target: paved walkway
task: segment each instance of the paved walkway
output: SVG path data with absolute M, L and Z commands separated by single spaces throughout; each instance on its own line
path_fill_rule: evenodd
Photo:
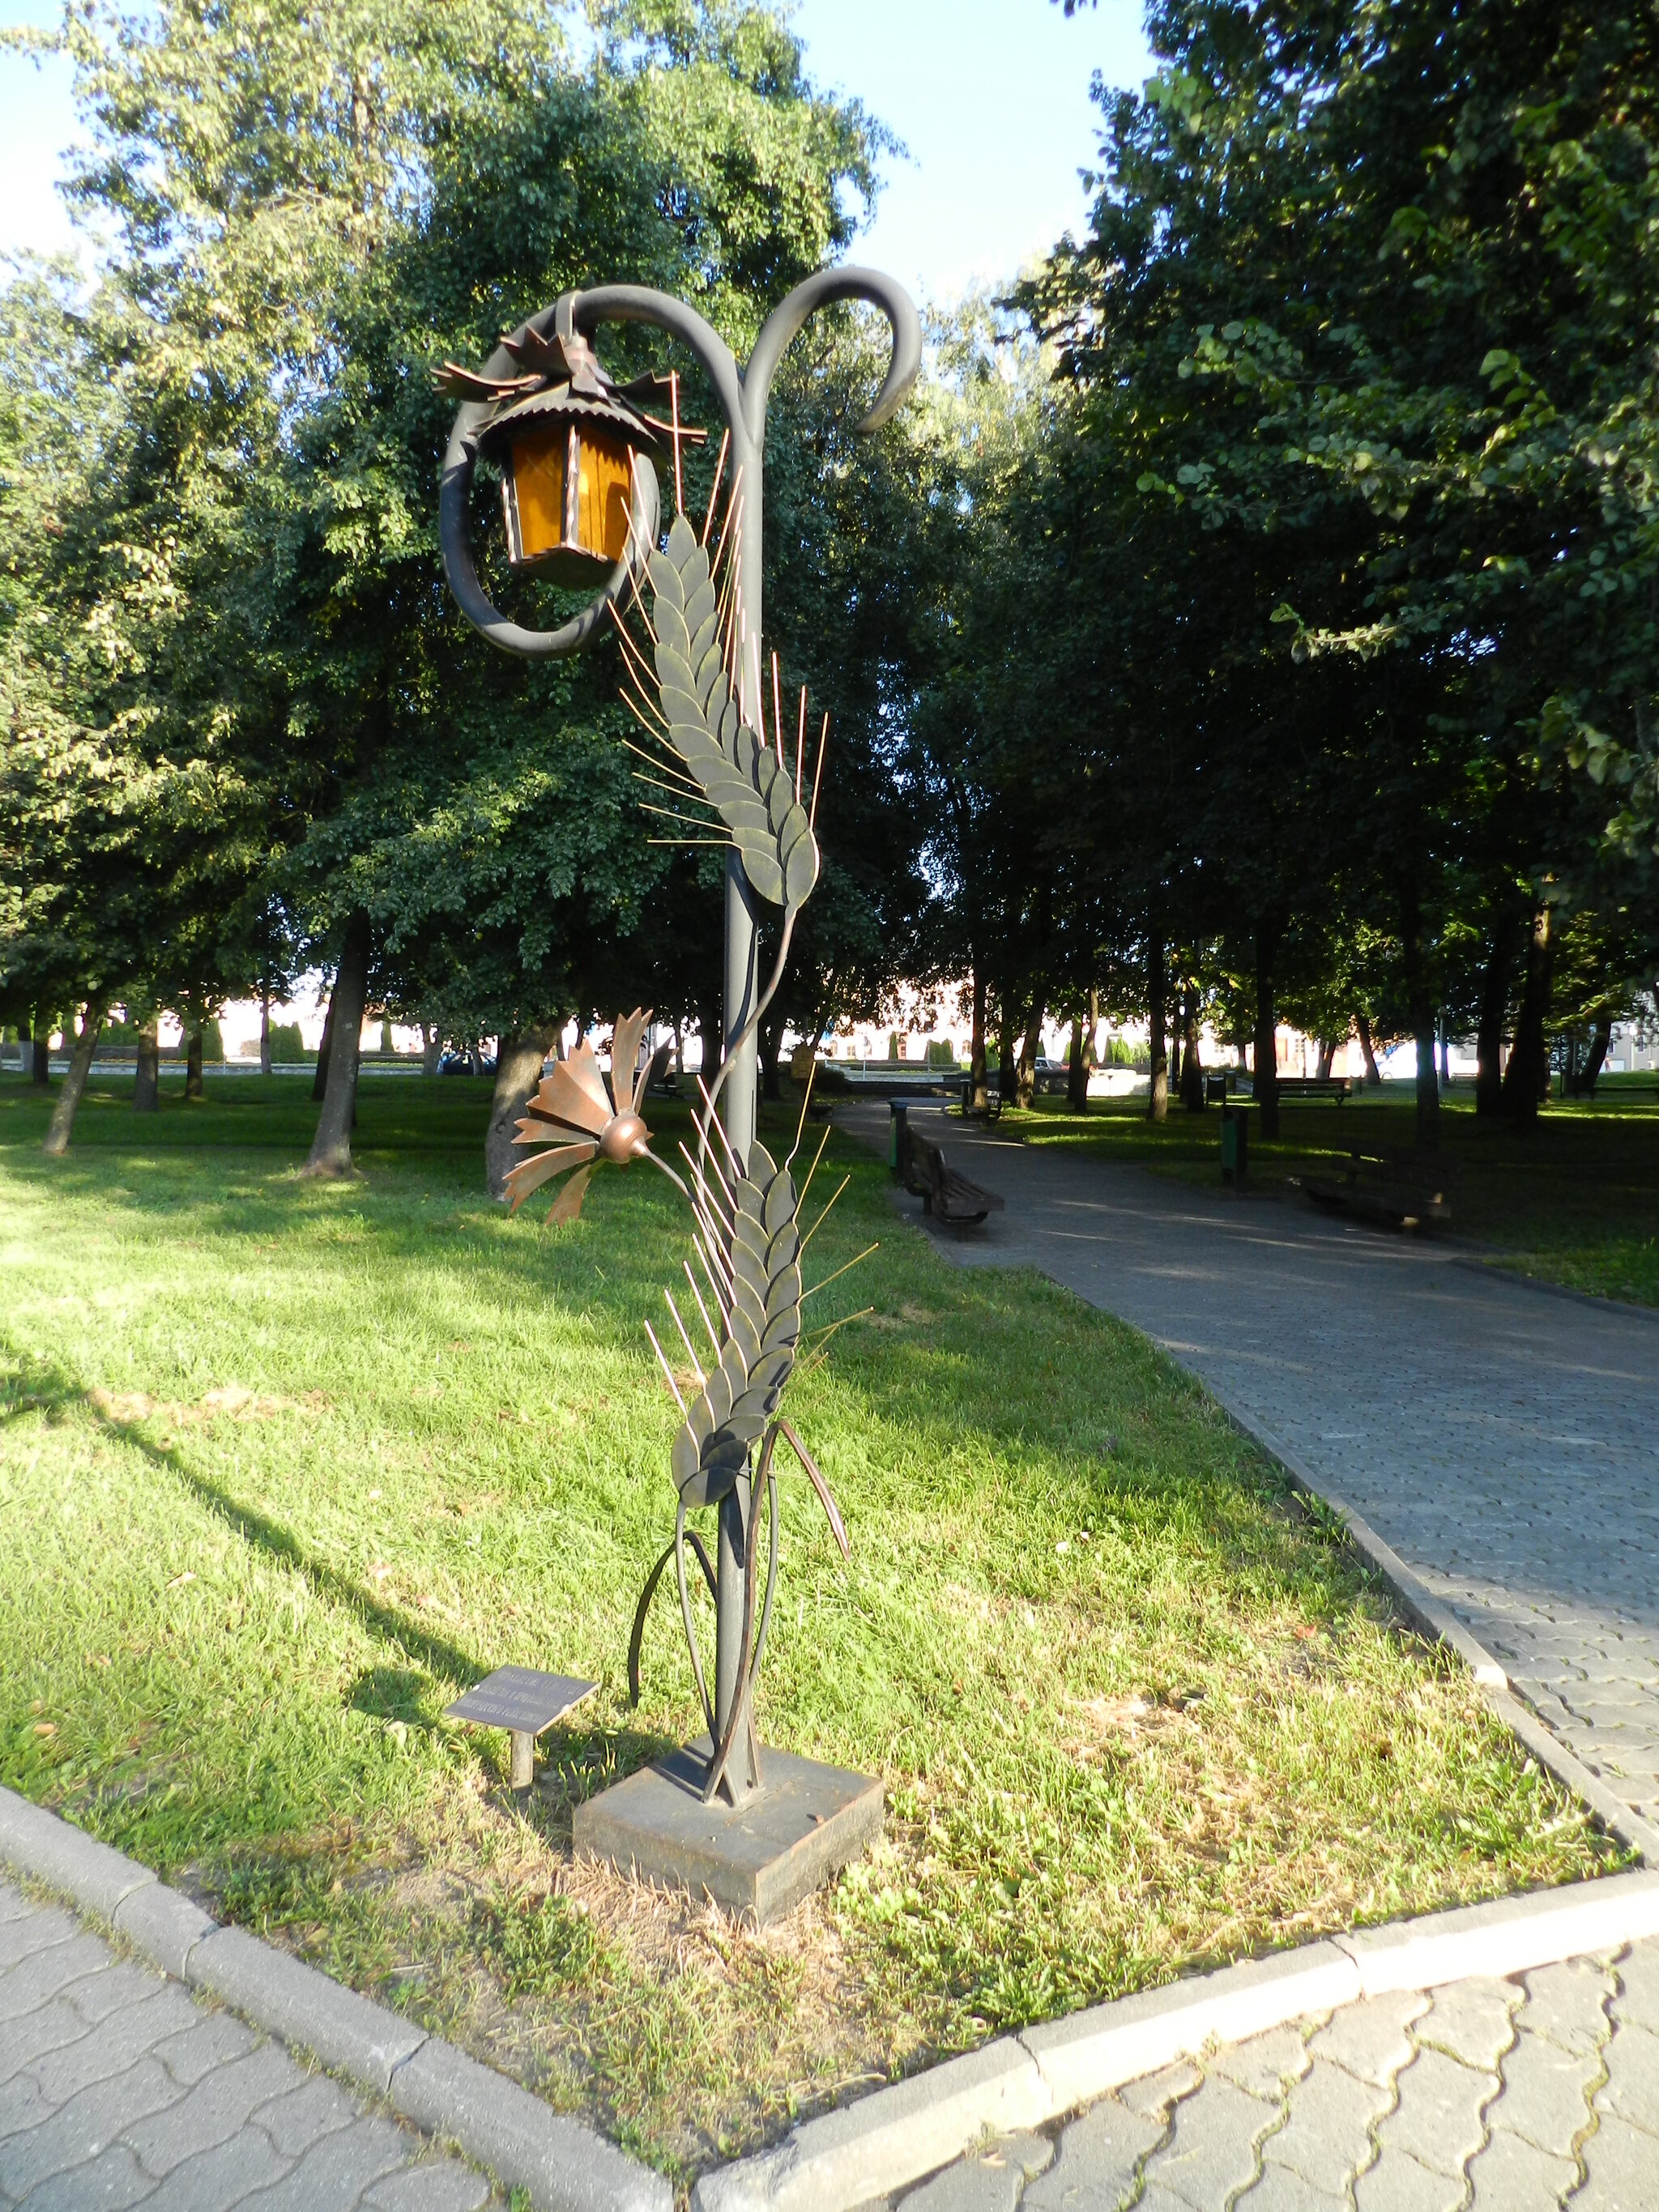
M 1008 1202 L 981 1230 L 935 1232 L 941 1249 L 961 1265 L 1031 1265 L 1139 1328 L 1357 1510 L 1510 1671 L 1516 1686 L 1582 1761 L 1650 1821 L 1659 1817 L 1659 1321 L 1553 1297 L 1471 1269 L 1443 1243 L 1389 1237 L 1266 1198 L 1241 1198 L 962 1127 L 919 1110 L 912 1121 L 946 1143 L 961 1169 Z M 1659 2212 L 1659 1942 L 1607 1959 L 1353 2006 L 1148 2078 L 1045 2133 L 1007 2139 L 902 2197 L 906 2212 Z M 854 1106 L 841 1117 L 870 1142 L 886 1145 L 885 1109 Z
M 34 1904 L 19 1888 L 0 1879 L 0 2206 L 38 2212 L 117 2212 L 142 2204 L 161 2212 L 227 2212 L 233 2206 L 279 2212 L 474 2212 L 491 2199 L 490 2185 L 470 2166 L 432 2154 L 413 2130 L 371 2113 L 325 2075 L 305 2069 L 281 2045 L 196 2002 L 179 1982 L 122 1958 L 68 1911 Z
M 1507 1669 L 1516 1686 L 1582 1762 L 1648 1821 L 1659 1821 L 1659 1318 L 1554 1297 L 1461 1262 L 1448 1246 L 1329 1220 L 1295 1200 L 1236 1197 L 1048 1146 L 1027 1146 L 916 1110 L 912 1123 L 944 1140 L 965 1172 L 1008 1201 L 981 1230 L 939 1231 L 939 1248 L 962 1264 L 1031 1265 L 1140 1328 L 1358 1510 Z M 854 1107 L 842 1116 L 859 1134 L 886 1145 L 885 1108 Z
M 1509 1980 L 1464 1980 L 1434 1993 L 1383 1997 L 1285 2027 L 1142 2080 L 1048 2132 L 1006 2138 L 902 2197 L 909 2212 L 1652 2212 L 1659 2204 L 1659 1942 L 1648 1942 L 1607 1960 L 1573 1960 Z

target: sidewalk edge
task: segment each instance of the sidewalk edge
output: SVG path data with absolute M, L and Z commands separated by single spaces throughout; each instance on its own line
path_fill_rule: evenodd
M 213 1994 L 220 1974 L 201 1968 L 230 1936 L 243 1966 L 221 1998 L 256 2027 L 309 2052 L 493 2174 L 509 2191 L 524 2188 L 537 2212 L 672 2212 L 670 2183 L 578 2122 L 554 2112 L 510 2080 L 247 1931 L 222 1926 L 145 1868 L 17 1794 L 0 1785 L 0 1867 L 41 1883 L 117 1932 L 147 1960 L 175 1978 Z M 421 2062 L 404 2094 L 404 2069 Z
M 1394 1551 L 1340 1494 L 1314 1475 L 1279 1439 L 1217 1398 L 1231 1424 L 1281 1467 L 1297 1489 L 1319 1500 L 1343 1522 L 1356 1549 L 1387 1580 L 1407 1617 L 1431 1639 L 1443 1643 L 1465 1662 L 1498 1718 L 1517 1737 L 1532 1757 L 1589 1808 L 1600 1826 L 1650 1868 L 1659 1868 L 1659 1831 L 1622 1802 L 1515 1694 L 1516 1686 L 1503 1665 L 1414 1575 Z
M 1042 2125 L 1182 2057 L 1198 2057 L 1211 2044 L 1254 2034 L 1387 1990 L 1431 1988 L 1474 1974 L 1501 1978 L 1576 1956 L 1608 1953 L 1659 1932 L 1659 1873 L 1643 1869 L 1364 1929 L 1193 1977 L 1024 2031 L 797 2126 L 780 2146 L 703 2176 L 691 2193 L 691 2212 L 852 2212 L 928 2178 L 995 2132 Z
M 1532 1275 L 1495 1259 L 1482 1259 L 1468 1254 L 1452 1255 L 1449 1264 L 1492 1280 L 1517 1285 L 1538 1293 L 1577 1303 L 1616 1315 L 1633 1316 L 1650 1323 L 1659 1322 L 1659 1308 L 1582 1291 L 1541 1276 Z

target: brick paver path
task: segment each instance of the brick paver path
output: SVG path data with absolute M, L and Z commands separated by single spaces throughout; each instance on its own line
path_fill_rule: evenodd
M 919 1110 L 912 1121 L 945 1142 L 966 1173 L 1008 1202 L 982 1229 L 939 1232 L 939 1248 L 964 1264 L 1031 1265 L 1141 1329 L 1354 1507 L 1505 1667 L 1517 1689 L 1585 1765 L 1648 1821 L 1659 1821 L 1659 1318 L 1550 1296 L 1460 1261 L 1448 1246 L 1324 1218 L 1302 1202 L 1234 1197 L 1047 1146 L 1025 1146 Z M 850 1127 L 885 1146 L 886 1109 L 859 1105 L 844 1110 Z
M 1046 2132 L 1006 2138 L 901 2197 L 909 2212 L 1652 2212 L 1659 2204 L 1659 1942 L 1646 1942 L 1609 1959 L 1567 1961 L 1507 1980 L 1475 1980 L 1376 2000 L 1285 2027 L 1140 2081 Z
M 937 1232 L 940 1249 L 963 1265 L 1030 1265 L 1141 1329 L 1360 1512 L 1510 1671 L 1516 1686 L 1585 1764 L 1650 1821 L 1659 1816 L 1659 1320 L 1559 1299 L 1463 1266 L 1445 1243 L 1382 1236 L 1284 1202 L 1238 1197 L 970 1129 L 921 1110 L 912 1115 L 971 1177 L 1007 1200 L 982 1229 Z M 1659 2212 L 1659 1942 L 1614 1957 L 1362 2004 L 1283 2029 L 1130 2086 L 1066 2124 L 993 2145 L 897 2200 L 912 2212 Z M 842 1116 L 861 1137 L 885 1146 L 886 1110 L 857 1104 Z
M 414 2131 L 370 2112 L 325 2075 L 306 2070 L 281 2045 L 196 2002 L 179 1983 L 124 1959 L 68 1911 L 38 1904 L 0 1879 L 0 2208 L 27 2206 L 30 2212 L 120 2212 L 140 2204 L 161 2212 L 226 2212 L 233 2205 L 281 2212 L 472 2212 L 492 2199 L 489 2184 L 468 2166 L 431 2154 Z

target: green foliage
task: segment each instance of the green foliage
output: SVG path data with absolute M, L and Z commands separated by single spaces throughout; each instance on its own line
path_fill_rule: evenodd
M 63 33 L 91 139 L 74 192 L 115 241 L 87 307 L 38 277 L 8 291 L 9 398 L 0 410 L 14 590 L 0 611 L 14 708 L 0 791 L 1 990 L 210 997 L 325 964 L 354 912 L 373 923 L 373 999 L 462 1035 L 509 1031 L 637 991 L 664 967 L 663 1010 L 707 994 L 674 969 L 690 934 L 678 925 L 699 874 L 650 848 L 627 780 L 613 651 L 555 669 L 507 661 L 461 626 L 447 605 L 436 554 L 436 465 L 447 422 L 426 373 L 441 357 L 477 360 L 512 324 L 571 284 L 629 277 L 688 295 L 741 348 L 779 294 L 846 240 L 882 137 L 858 110 L 811 87 L 793 35 L 766 9 L 726 4 L 605 8 L 592 55 L 578 63 L 553 0 L 356 0 L 326 9 L 240 0 L 208 12 L 173 1 L 139 17 L 71 10 Z M 534 614 L 548 587 L 511 581 L 490 553 L 492 589 Z M 630 363 L 643 344 L 625 331 L 605 340 Z
M 1273 0 L 1244 12 L 1224 0 L 1160 0 L 1148 17 L 1160 70 L 1141 94 L 1103 90 L 1103 181 L 1090 238 L 1058 252 L 1021 301 L 1059 345 L 1071 396 L 1030 535 L 1048 557 L 1059 617 L 1030 650 L 1079 734 L 1049 814 L 1109 884 L 1115 939 L 1146 959 L 1155 945 L 1217 947 L 1205 973 L 1245 982 L 1259 1022 L 1276 986 L 1297 1018 L 1344 1036 L 1354 1017 L 1425 1040 L 1439 1018 L 1513 1028 L 1525 933 L 1538 904 L 1594 910 L 1619 977 L 1648 974 L 1659 933 L 1648 808 L 1655 536 L 1652 212 L 1659 186 L 1659 52 L 1649 10 L 1542 1 Z
M 270 1049 L 273 1064 L 295 1065 L 308 1059 L 314 1060 L 317 1054 L 307 1051 L 304 1045 L 300 1024 L 296 1022 L 289 1024 L 271 1023 L 269 1034 Z

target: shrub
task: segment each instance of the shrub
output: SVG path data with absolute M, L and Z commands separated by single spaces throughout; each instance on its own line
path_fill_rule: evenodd
M 272 1023 L 270 1032 L 270 1054 L 273 1064 L 293 1063 L 315 1060 L 317 1054 L 306 1051 L 300 1025 L 296 1023 L 279 1024 Z

